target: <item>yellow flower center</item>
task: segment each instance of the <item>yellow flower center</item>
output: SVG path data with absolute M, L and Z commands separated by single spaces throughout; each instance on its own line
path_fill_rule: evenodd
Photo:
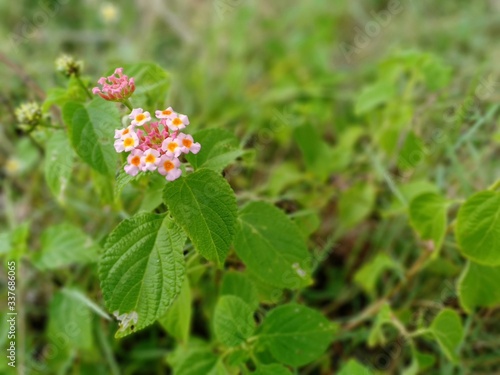
M 169 171 L 175 168 L 175 165 L 170 161 L 168 160 L 163 163 L 164 170 Z
M 172 123 L 175 126 L 179 126 L 183 123 L 182 122 L 179 118 L 175 118 Z
M 174 142 L 172 142 L 167 146 L 169 147 L 167 147 L 169 151 L 174 152 L 178 146 L 178 144 Z
M 164 115 L 171 115 L 172 113 L 172 111 L 168 110 L 163 110 L 162 113 Z
M 134 145 L 134 139 L 132 138 L 126 138 L 124 141 L 124 145 L 125 147 L 129 147 Z
M 150 154 L 148 154 L 145 159 L 146 162 L 149 163 L 154 163 L 156 159 L 156 157 L 154 155 Z
M 131 160 L 131 164 L 135 166 L 139 166 L 140 164 L 140 157 L 138 156 L 134 156 Z
M 129 133 L 129 129 L 127 128 L 123 130 L 122 135 L 125 135 Z
M 187 139 L 183 139 L 182 141 L 183 145 L 184 146 L 188 148 L 190 148 L 193 142 L 191 140 Z
M 146 117 L 143 113 L 141 113 L 137 115 L 135 119 L 136 119 L 137 122 L 139 122 L 143 121 Z

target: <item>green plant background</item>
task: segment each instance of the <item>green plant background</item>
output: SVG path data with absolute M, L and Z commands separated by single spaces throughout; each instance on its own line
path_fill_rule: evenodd
M 500 1 L 307 1 L 193 0 L 164 2 L 159 0 L 115 2 L 50 0 L 0 3 L 0 255 L 3 261 L 17 259 L 18 361 L 32 374 L 219 374 L 249 372 L 264 374 L 491 374 L 500 371 L 500 348 L 498 340 L 500 238 L 497 155 L 500 138 L 497 127 L 500 74 L 497 24 Z M 14 109 L 26 100 L 44 103 L 43 111 L 56 122 L 66 120 L 59 94 L 69 92 L 73 99 L 85 96 L 77 83 L 55 72 L 54 61 L 64 51 L 85 62 L 83 80 L 91 88 L 100 76 L 118 66 L 137 68 L 137 90 L 147 90 L 138 103 L 151 109 L 167 103 L 190 117 L 190 128 L 208 145 L 215 142 L 205 130 L 215 128 L 228 144 L 213 146 L 231 150 L 230 159 L 214 162 L 192 157 L 190 164 L 221 171 L 233 190 L 245 225 L 262 233 L 285 213 L 293 223 L 282 230 L 294 234 L 274 241 L 288 241 L 299 254 L 303 243 L 309 253 L 311 278 L 291 287 L 281 285 L 280 264 L 258 252 L 278 245 L 256 238 L 257 250 L 244 252 L 245 234 L 237 235 L 223 267 L 199 257 L 187 262 L 188 274 L 172 312 L 153 325 L 118 340 L 114 338 L 118 324 L 107 316 L 97 262 L 110 232 L 125 218 L 163 206 L 163 180 L 113 181 L 112 160 L 99 174 L 81 160 L 63 135 L 28 134 L 17 126 Z M 334 334 L 309 337 L 306 326 L 285 344 L 275 332 L 293 319 L 293 311 L 307 307 L 309 322 L 334 322 Z M 168 75 L 141 76 L 136 62 L 156 62 Z M 255 323 L 262 350 L 246 354 L 244 346 L 251 342 Z M 5 348 L 8 326 L 2 314 L 0 344 Z M 7 278 L 1 275 L 2 299 L 7 301 Z M 95 138 L 105 144 L 109 122 Z M 95 103 L 113 119 L 114 107 Z M 0 373 L 9 372 L 4 355 L 0 361 Z M 286 345 L 304 348 L 296 356 Z M 303 343 L 317 343 L 320 353 Z M 261 271 L 247 276 L 246 268 Z

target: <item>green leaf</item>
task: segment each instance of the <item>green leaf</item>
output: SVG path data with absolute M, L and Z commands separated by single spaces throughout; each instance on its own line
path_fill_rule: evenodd
M 374 347 L 379 344 L 385 344 L 386 339 L 383 333 L 383 326 L 387 324 L 392 324 L 392 312 L 389 304 L 385 303 L 382 307 L 378 313 L 376 317 L 368 339 L 368 347 Z
M 47 184 L 53 194 L 59 201 L 63 201 L 64 193 L 70 179 L 72 173 L 74 153 L 69 142 L 67 135 L 62 131 L 55 131 L 46 144 L 46 154 L 44 162 L 44 173 Z
M 223 295 L 230 295 L 237 296 L 249 305 L 251 309 L 255 310 L 259 304 L 256 286 L 253 283 L 246 275 L 241 272 L 229 271 L 224 274 L 222 282 L 220 294 Z
M 398 162 L 398 167 L 404 171 L 410 169 L 415 168 L 423 159 L 428 153 L 426 149 L 423 141 L 412 132 L 410 132 L 406 138 L 402 148 L 399 155 Z
M 366 87 L 365 87 L 357 98 L 355 105 L 355 111 L 356 115 L 362 115 L 372 110 L 380 105 L 385 103 L 394 97 L 396 93 L 394 83 L 381 81 Z
M 182 251 L 186 238 L 181 229 L 169 218 L 162 215 L 143 213 L 123 221 L 115 228 L 106 241 L 104 253 L 101 258 L 99 266 L 99 272 L 104 299 L 107 307 L 120 321 L 120 327 L 115 337 L 122 337 L 149 325 L 162 316 L 180 292 L 185 273 L 185 264 Z
M 255 323 L 253 317 L 253 312 L 249 305 L 244 302 L 241 298 L 228 295 L 220 297 L 216 305 L 214 315 L 214 331 L 217 338 L 220 342 L 229 347 L 233 347 L 241 344 L 244 342 L 251 336 L 255 329 Z
M 176 348 L 176 350 L 167 357 L 167 361 L 172 367 L 175 375 L 207 375 L 216 366 L 218 358 L 212 351 L 209 345 L 195 338 L 190 340 L 188 347 L 181 345 Z
M 430 331 L 434 336 L 439 344 L 443 352 L 451 361 L 456 362 L 458 361 L 457 351 L 463 338 L 464 332 L 461 320 L 458 314 L 453 309 L 445 308 L 438 314 L 431 324 Z
M 50 304 L 49 311 L 49 315 L 48 336 L 51 343 L 59 348 L 76 348 L 86 350 L 91 350 L 93 346 L 92 333 L 92 316 L 88 306 L 78 299 L 73 297 L 71 293 L 67 293 L 64 289 L 55 293 Z
M 53 105 L 63 106 L 68 100 L 68 94 L 66 89 L 58 87 L 55 87 L 48 90 L 45 101 L 42 105 L 42 112 L 48 112 Z
M 325 160 L 331 160 L 328 146 L 316 126 L 308 123 L 294 128 L 294 140 L 298 144 L 304 159 L 307 168 L 321 178 L 326 178 L 332 167 L 330 163 L 325 163 Z
M 456 232 L 456 236 L 460 251 L 467 258 L 477 263 L 489 266 L 496 266 L 500 265 L 500 192 L 484 191 L 476 194 L 469 198 L 461 207 L 457 217 Z
M 500 267 L 489 267 L 471 262 L 469 262 L 465 268 L 460 278 L 458 285 L 458 291 L 460 303 L 466 312 L 472 313 L 476 307 L 494 307 L 500 305 L 500 288 L 497 287 L 500 285 Z
M 400 271 L 401 267 L 391 258 L 387 254 L 383 253 L 379 253 L 371 260 L 365 263 L 356 273 L 354 277 L 354 281 L 363 288 L 364 291 L 373 297 L 375 296 L 376 292 L 377 281 L 379 281 L 382 273 L 387 270 L 395 270 Z
M 34 258 L 34 262 L 37 267 L 42 270 L 51 270 L 75 264 L 84 264 L 98 261 L 99 247 L 80 229 L 68 223 L 61 224 L 52 226 L 44 230 L 41 236 L 41 251 L 36 254 Z
M 340 370 L 337 375 L 372 375 L 373 373 L 369 369 L 362 365 L 357 361 L 353 359 L 350 359 Z
M 310 257 L 304 240 L 294 223 L 280 210 L 272 205 L 264 202 L 251 202 L 240 211 L 239 220 L 239 228 L 234 243 L 235 251 L 245 264 L 250 272 L 266 283 L 278 287 L 293 289 L 297 289 L 310 284 L 311 280 L 311 266 Z
M 168 73 L 157 64 L 149 62 L 139 62 L 141 63 L 127 64 L 123 64 L 124 74 L 130 77 L 134 77 L 136 89 L 133 95 L 133 99 L 134 107 L 137 108 L 141 107 L 145 109 L 150 108 L 164 109 L 165 101 L 170 85 L 170 77 Z
M 223 129 L 205 129 L 194 133 L 194 140 L 202 145 L 201 149 L 198 154 L 188 154 L 185 156 L 187 161 L 196 169 L 205 168 L 215 170 L 216 172 L 220 172 L 237 158 L 244 154 L 244 151 L 240 149 L 238 140 L 233 133 Z
M 256 370 L 256 371 L 252 373 L 255 375 L 290 375 L 293 373 L 284 366 L 280 364 L 270 364 L 268 365 L 259 365 Z
M 446 233 L 447 223 L 447 214 L 448 202 L 441 195 L 433 193 L 425 193 L 412 200 L 409 207 L 410 221 L 412 225 L 419 234 L 422 239 L 427 240 L 433 240 L 434 248 L 436 250 L 440 249 Z
M 166 314 L 159 318 L 160 323 L 168 333 L 181 342 L 187 342 L 189 336 L 192 312 L 192 308 L 191 304 L 192 298 L 188 277 L 185 277 L 181 291 L 177 298 L 172 305 L 167 311 Z
M 339 204 L 339 223 L 345 230 L 350 229 L 358 224 L 366 218 L 371 212 L 375 203 L 376 193 L 375 189 L 371 184 L 363 182 L 364 183 L 357 183 L 341 194 Z
M 114 129 L 121 126 L 119 114 L 116 104 L 98 99 L 96 99 L 85 105 L 80 103 L 72 102 L 67 102 L 63 108 L 63 117 L 68 127 L 70 140 L 73 147 L 80 158 L 98 172 L 105 175 L 114 175 L 116 168 L 117 155 L 113 145 L 113 139 Z
M 315 360 L 323 354 L 333 339 L 333 334 L 336 330 L 336 326 L 331 323 L 320 313 L 314 310 L 304 306 L 295 304 L 286 304 L 278 307 L 272 310 L 265 318 L 262 324 L 259 336 L 259 340 L 272 354 L 277 360 L 287 365 L 298 367 L 309 363 Z
M 187 233 L 197 251 L 207 259 L 222 265 L 227 255 L 234 236 L 237 211 L 236 199 L 232 190 L 226 180 L 214 171 L 206 169 L 201 169 L 185 177 L 182 177 L 175 181 L 166 185 L 163 195 L 164 200 L 168 207 L 171 214 Z

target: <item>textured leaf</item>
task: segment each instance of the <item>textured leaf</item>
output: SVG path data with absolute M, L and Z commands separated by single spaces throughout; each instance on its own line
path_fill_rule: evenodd
M 489 267 L 470 262 L 465 268 L 458 284 L 458 291 L 460 302 L 463 308 L 470 314 L 477 307 L 494 307 L 500 305 L 500 288 L 497 287 L 500 285 L 500 267 Z
M 355 111 L 357 115 L 361 115 L 366 113 L 372 110 L 378 106 L 385 103 L 391 99 L 395 96 L 395 88 L 393 84 L 389 82 L 378 82 L 364 88 L 358 97 L 355 106 Z
M 49 227 L 42 233 L 41 240 L 41 251 L 35 255 L 34 262 L 38 268 L 44 270 L 61 268 L 73 264 L 83 264 L 97 261 L 99 248 L 87 235 L 78 228 L 68 223 L 61 224 Z
M 189 337 L 190 327 L 191 323 L 192 309 L 191 303 L 192 299 L 191 291 L 188 278 L 185 277 L 181 291 L 179 295 L 172 305 L 167 311 L 166 314 L 159 318 L 160 324 L 164 327 L 167 332 L 181 342 L 186 342 Z
M 222 265 L 227 255 L 234 236 L 237 211 L 236 200 L 233 192 L 226 180 L 216 172 L 206 169 L 202 169 L 166 185 L 163 196 L 171 214 L 186 232 L 199 253 L 208 259 Z
M 464 256 L 477 263 L 489 266 L 495 266 L 500 265 L 500 192 L 484 191 L 476 194 L 469 198 L 461 207 L 457 216 L 456 233 L 456 237 L 461 251 Z
M 44 170 L 46 182 L 54 196 L 62 202 L 65 189 L 70 179 L 72 171 L 74 154 L 66 134 L 62 131 L 55 131 L 47 142 L 46 149 L 46 154 L 44 162 Z
M 120 127 L 119 113 L 114 103 L 96 99 L 85 105 L 80 103 L 72 102 L 67 102 L 63 108 L 63 117 L 68 127 L 70 140 L 73 147 L 80 158 L 98 172 L 107 175 L 114 175 L 116 167 L 117 155 L 113 145 L 114 129 Z
M 253 317 L 253 311 L 241 298 L 229 295 L 220 297 L 215 308 L 214 317 L 214 332 L 220 342 L 229 347 L 233 347 L 242 344 L 245 340 L 251 336 L 255 328 L 255 323 Z
M 99 271 L 102 289 L 107 308 L 121 321 L 116 337 L 121 337 L 148 326 L 164 314 L 180 292 L 185 272 L 185 264 L 182 251 L 186 238 L 182 231 L 170 218 L 160 215 L 145 213 L 135 216 L 120 223 L 109 236 L 105 245 L 105 251 L 100 261 Z
M 294 223 L 279 209 L 265 202 L 252 202 L 244 207 L 240 212 L 239 219 L 239 228 L 235 240 L 235 250 L 248 268 L 250 272 L 266 283 L 279 287 L 291 289 L 296 289 L 309 284 L 311 268 L 310 257 L 304 240 Z
M 295 304 L 288 304 L 275 308 L 266 316 L 261 328 L 259 336 L 259 341 L 263 343 L 276 359 L 284 364 L 296 367 L 304 365 L 315 360 L 323 354 L 333 339 L 333 334 L 336 330 L 336 327 L 326 319 L 323 315 L 316 311 L 304 306 Z
M 205 168 L 214 170 L 220 172 L 237 158 L 245 153 L 240 149 L 238 140 L 233 133 L 223 129 L 205 129 L 195 133 L 193 136 L 195 141 L 200 143 L 202 147 L 198 154 L 186 154 L 186 160 L 196 169 Z
M 236 296 L 240 298 L 249 305 L 250 309 L 256 309 L 259 303 L 258 299 L 256 286 L 253 283 L 246 275 L 240 272 L 229 271 L 225 273 L 223 278 L 222 283 L 220 294 L 223 295 L 231 295 Z
M 440 248 L 445 236 L 447 224 L 447 211 L 448 203 L 441 195 L 433 193 L 427 193 L 420 195 L 411 201 L 409 209 L 411 223 L 423 240 L 432 240 L 436 250 Z
M 461 320 L 459 316 L 455 311 L 445 307 L 436 317 L 431 324 L 430 330 L 435 337 L 445 355 L 451 360 L 455 362 L 458 361 L 457 351 L 462 340 L 464 332 Z

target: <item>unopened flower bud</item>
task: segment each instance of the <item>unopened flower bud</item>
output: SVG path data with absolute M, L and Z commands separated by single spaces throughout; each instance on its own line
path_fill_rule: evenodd
M 15 111 L 15 114 L 18 121 L 21 125 L 35 126 L 41 123 L 42 117 L 42 111 L 40 106 L 35 102 L 29 102 L 21 104 Z
M 80 75 L 83 69 L 83 62 L 80 60 L 75 60 L 72 56 L 64 54 L 59 57 L 56 61 L 56 70 L 62 73 L 66 76 L 69 77 L 73 75 L 78 76 Z

